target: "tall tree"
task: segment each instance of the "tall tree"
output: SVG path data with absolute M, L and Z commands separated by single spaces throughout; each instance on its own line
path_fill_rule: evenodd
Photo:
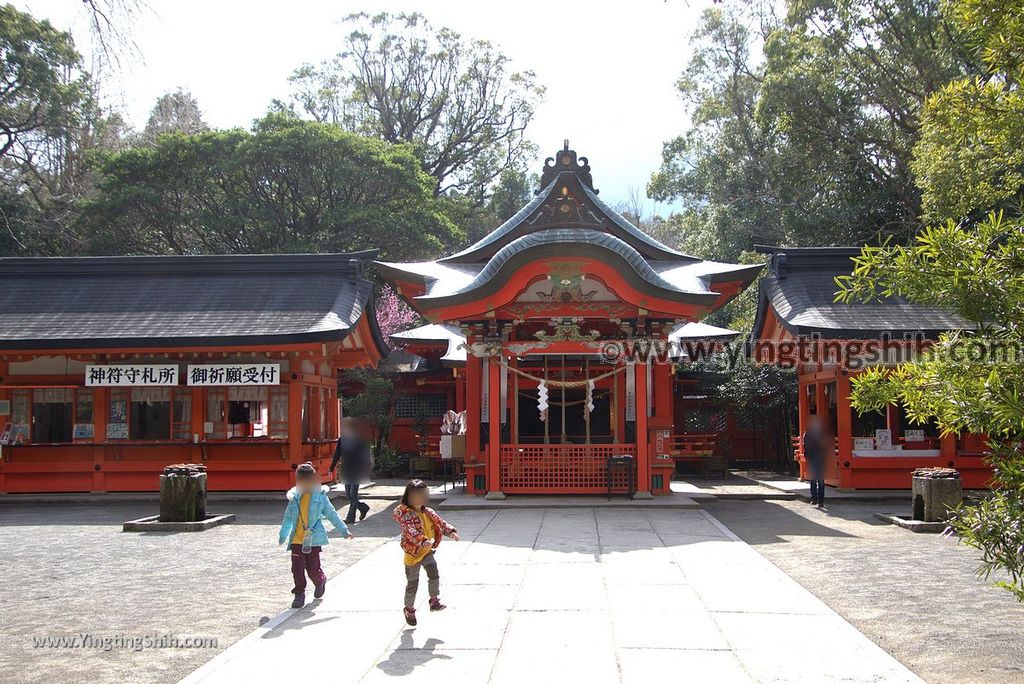
M 964 541 L 982 551 L 981 575 L 997 574 L 998 583 L 1024 601 L 1024 299 L 1024 219 L 1021 210 L 1024 103 L 1021 90 L 1024 71 L 1024 14 L 1018 1 L 982 0 L 947 0 L 943 10 L 987 66 L 985 77 L 955 79 L 930 98 L 923 112 L 923 134 L 915 149 L 915 164 L 928 217 L 941 222 L 924 230 L 910 247 L 865 248 L 852 276 L 840 278 L 840 297 L 846 300 L 870 299 L 880 294 L 902 294 L 910 300 L 951 310 L 974 324 L 974 330 L 942 338 L 927 355 L 894 370 L 872 369 L 855 380 L 852 398 L 857 409 L 872 410 L 893 402 L 904 405 L 912 422 L 933 418 L 945 433 L 975 432 L 988 435 L 995 475 L 992 495 L 977 506 L 962 508 L 953 525 Z
M 76 203 L 92 191 L 95 174 L 87 158 L 95 151 L 120 146 L 126 127 L 120 117 L 110 114 L 100 105 L 94 81 L 82 70 L 81 59 L 70 36 L 7 5 L 0 7 L 0 181 L 0 253 L 56 255 L 80 252 L 83 247 L 82 236 L 73 229 Z
M 440 210 L 429 179 L 407 145 L 393 145 L 340 130 L 335 126 L 276 114 L 259 121 L 252 133 L 240 130 L 206 132 L 190 136 L 179 133 L 162 135 L 152 147 L 138 147 L 110 156 L 102 165 L 98 194 L 84 205 L 81 223 L 91 238 L 90 249 L 96 253 L 163 254 L 265 252 L 351 251 L 379 245 L 385 258 L 408 259 L 428 257 L 462 236 Z
M 737 1 L 705 10 L 692 37 L 693 53 L 676 86 L 690 116 L 689 130 L 664 145 L 662 168 L 652 177 L 647 193 L 656 200 L 681 200 L 685 210 L 671 220 L 682 239 L 682 249 L 711 258 L 730 259 L 757 242 L 775 242 L 782 234 L 781 203 L 774 198 L 770 175 L 774 165 L 773 143 L 755 118 L 764 76 L 764 63 L 758 58 L 768 34 L 779 25 L 768 3 Z
M 919 226 L 921 199 L 911 167 L 912 151 L 920 130 L 920 112 L 928 96 L 948 81 L 976 71 L 979 64 L 932 0 L 789 0 L 785 18 L 775 18 L 769 0 L 733 0 L 707 10 L 696 33 L 697 49 L 678 85 L 691 110 L 693 122 L 689 132 L 665 145 L 663 168 L 654 177 L 648 190 L 657 198 L 682 200 L 686 211 L 676 220 L 689 243 L 721 258 L 733 258 L 756 242 L 797 245 L 856 244 L 891 236 L 905 243 Z
M 420 14 L 379 15 L 353 14 L 345 20 L 353 28 L 345 40 L 345 49 L 335 59 L 317 66 L 305 64 L 292 75 L 293 98 L 302 110 L 318 121 L 337 123 L 345 128 L 390 142 L 411 144 L 427 172 L 435 179 L 435 195 L 456 192 L 482 204 L 490 185 L 504 170 L 518 168 L 536 152 L 524 133 L 544 92 L 531 71 L 509 71 L 509 59 L 489 42 L 465 39 L 450 28 L 435 28 Z
M 62 134 L 75 124 L 80 107 L 87 97 L 85 78 L 81 73 L 81 59 L 69 34 L 57 30 L 47 20 L 39 21 L 9 5 L 2 5 L 0 9 L 0 157 L 24 162 L 38 156 L 48 137 Z
M 153 144 L 160 135 L 172 132 L 177 132 L 189 135 L 209 130 L 209 127 L 204 120 L 196 98 L 186 91 L 179 89 L 161 95 L 157 100 L 151 112 L 146 125 L 142 133 L 142 141 L 147 144 Z

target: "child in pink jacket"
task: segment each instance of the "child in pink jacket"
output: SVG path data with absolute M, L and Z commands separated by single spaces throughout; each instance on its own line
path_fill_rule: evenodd
M 417 623 L 414 605 L 419 581 L 420 568 L 426 569 L 431 611 L 443 610 L 446 606 L 441 603 L 439 597 L 439 575 L 434 553 L 444 535 L 456 541 L 460 540 L 457 530 L 426 505 L 429 501 L 429 490 L 423 480 L 413 479 L 406 487 L 401 502 L 394 510 L 393 515 L 400 527 L 402 536 L 400 545 L 404 552 L 404 560 L 407 582 L 405 593 L 404 614 L 406 622 L 414 627 Z

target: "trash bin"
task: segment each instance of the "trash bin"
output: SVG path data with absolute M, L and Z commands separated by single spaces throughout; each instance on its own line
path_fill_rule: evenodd
M 206 465 L 196 464 L 173 464 L 165 467 L 160 477 L 160 522 L 192 522 L 201 521 L 206 518 L 207 483 Z
M 912 472 L 913 519 L 926 522 L 944 522 L 950 519 L 950 512 L 958 507 L 962 501 L 962 484 L 959 472 L 951 468 L 919 468 Z

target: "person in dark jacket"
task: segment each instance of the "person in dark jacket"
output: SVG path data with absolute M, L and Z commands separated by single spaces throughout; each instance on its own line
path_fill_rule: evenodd
M 352 417 L 342 419 L 340 434 L 331 464 L 331 472 L 340 464 L 340 479 L 345 485 L 346 496 L 350 502 L 346 520 L 347 524 L 355 522 L 357 509 L 359 513 L 359 521 L 363 520 L 369 510 L 369 505 L 358 500 L 359 486 L 363 479 L 368 476 L 372 464 L 368 440 L 362 434 L 361 425 Z
M 824 474 L 827 455 L 833 452 L 831 441 L 820 416 L 811 416 L 808 428 L 802 436 L 804 458 L 807 465 L 810 487 L 810 503 L 819 507 L 824 507 L 824 493 L 825 487 Z

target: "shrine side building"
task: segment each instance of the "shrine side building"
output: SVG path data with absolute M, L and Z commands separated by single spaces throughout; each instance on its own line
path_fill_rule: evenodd
M 806 430 L 812 416 L 820 417 L 835 437 L 834 451 L 826 463 L 826 483 L 844 489 L 909 489 L 912 470 L 922 467 L 948 467 L 958 469 L 965 487 L 986 488 L 993 474 L 986 458 L 988 449 L 985 437 L 977 434 L 941 434 L 934 422 L 912 424 L 902 406 L 889 405 L 885 410 L 861 414 L 850 406 L 851 381 L 868 366 L 890 367 L 914 357 L 945 332 L 971 329 L 970 324 L 948 311 L 913 303 L 900 296 L 883 297 L 871 302 L 845 303 L 835 302 L 836 277 L 852 273 L 852 258 L 860 254 L 860 247 L 791 248 L 761 246 L 757 250 L 769 256 L 768 271 L 759 283 L 758 307 L 751 337 L 758 362 L 787 364 L 797 369 L 800 434 Z M 794 452 L 804 479 L 808 473 L 799 437 L 794 440 Z
M 206 464 L 211 490 L 281 490 L 291 485 L 293 468 L 309 459 L 325 474 L 339 429 L 338 373 L 345 368 L 376 365 L 386 350 L 373 314 L 373 285 L 363 277 L 361 264 L 375 252 L 353 254 L 43 258 L 3 258 L 0 267 L 0 492 L 89 492 L 154 490 L 163 466 L 181 461 Z

